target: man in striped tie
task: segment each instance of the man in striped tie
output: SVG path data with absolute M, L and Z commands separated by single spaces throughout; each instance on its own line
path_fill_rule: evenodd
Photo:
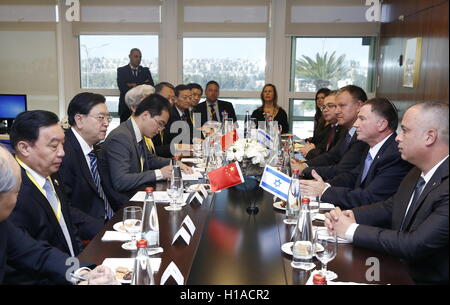
M 85 92 L 77 95 L 72 99 L 68 107 L 68 121 L 71 127 L 65 133 L 66 136 L 64 146 L 65 155 L 61 166 L 60 173 L 63 179 L 66 191 L 73 206 L 78 208 L 87 214 L 103 222 L 111 218 L 114 214 L 113 208 L 119 208 L 108 192 L 109 188 L 106 184 L 106 179 L 103 179 L 104 173 L 100 171 L 97 162 L 97 144 L 105 138 L 107 129 L 111 119 L 106 105 L 104 96 L 92 93 Z

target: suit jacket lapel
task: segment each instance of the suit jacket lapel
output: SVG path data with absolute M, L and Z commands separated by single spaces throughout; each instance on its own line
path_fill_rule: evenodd
M 45 213 L 50 224 L 56 228 L 57 228 L 58 236 L 59 240 L 65 245 L 67 249 L 66 250 L 68 254 L 70 251 L 67 244 L 66 240 L 61 227 L 56 218 L 55 213 L 47 199 L 28 177 L 23 168 L 22 170 L 22 178 L 24 186 L 30 191 L 32 195 L 28 198 L 33 198 L 35 202 L 37 202 L 42 209 Z M 68 215 L 62 202 L 60 200 L 62 207 L 61 205 L 61 209 L 63 216 Z M 59 189 L 55 183 L 54 185 L 56 190 Z M 57 191 L 58 198 L 61 194 Z M 52 182 L 56 183 L 55 182 L 52 178 Z M 68 222 L 66 220 L 66 225 Z
M 87 164 L 85 156 L 81 148 L 80 144 L 73 133 L 71 129 L 69 129 L 67 135 L 68 135 L 68 139 L 71 143 L 77 157 L 79 163 L 81 167 L 81 171 L 83 175 L 83 176 L 94 191 L 95 192 L 97 192 L 97 188 L 93 180 L 93 178 L 89 168 Z
M 415 218 L 415 214 L 420 208 L 424 203 L 425 200 L 430 192 L 441 184 L 442 180 L 448 177 L 449 173 L 448 162 L 448 157 L 447 160 L 442 163 L 436 171 L 421 193 L 417 203 L 412 211 L 407 211 L 413 213 L 408 222 L 404 224 L 403 228 L 408 228 L 411 221 Z M 416 183 L 419 177 L 414 181 L 413 190 Z M 407 203 L 409 203 L 409 199 Z M 412 190 L 411 193 L 412 196 Z M 405 210 L 406 213 L 406 207 Z M 419 175 L 420 177 L 420 172 Z
M 389 137 L 379 150 L 377 154 L 372 162 L 365 179 L 364 181 L 361 181 L 364 164 L 363 165 L 362 169 L 359 174 L 358 181 L 360 181 L 360 186 L 361 185 L 366 181 L 370 180 L 374 173 L 374 169 L 377 167 L 377 163 L 380 162 L 380 159 L 388 148 L 394 141 L 396 137 L 396 133 L 394 131 L 394 133 L 389 136 Z M 370 147 L 367 149 L 370 150 Z
M 132 143 L 135 149 L 135 151 L 137 158 L 136 157 L 138 168 L 141 168 L 140 157 L 140 149 L 138 144 L 137 141 L 136 135 L 133 128 L 133 123 L 132 125 L 131 119 L 130 119 L 125 122 L 125 126 L 130 134 L 132 141 Z M 146 147 L 146 145 L 143 146 Z M 146 156 L 143 157 L 146 158 Z M 144 164 L 145 166 L 145 161 Z

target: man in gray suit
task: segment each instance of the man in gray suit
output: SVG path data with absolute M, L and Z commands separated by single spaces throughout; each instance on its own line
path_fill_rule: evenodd
M 384 201 L 351 210 L 342 211 L 338 208 L 326 214 L 326 224 L 329 230 L 335 231 L 338 236 L 347 238 L 356 246 L 371 249 L 399 257 L 407 263 L 412 277 L 417 283 L 448 283 L 449 277 L 449 170 L 448 166 L 449 146 L 449 111 L 448 104 L 440 103 L 422 103 L 413 106 L 407 110 L 402 121 L 401 131 L 396 138 L 401 157 L 415 166 L 406 176 L 401 183 L 396 194 Z
M 152 94 L 143 100 L 138 106 L 135 112 L 130 119 L 124 122 L 109 134 L 102 146 L 100 157 L 101 166 L 106 167 L 111 184 L 117 193 L 115 195 L 122 204 L 126 204 L 135 192 L 150 184 L 170 177 L 172 168 L 169 164 L 171 159 L 166 158 L 162 158 L 150 153 L 145 142 L 144 137 L 151 138 L 164 129 L 169 117 L 169 104 L 168 100 L 161 96 L 156 94 Z

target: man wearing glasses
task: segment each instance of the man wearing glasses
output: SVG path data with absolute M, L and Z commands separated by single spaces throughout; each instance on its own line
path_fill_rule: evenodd
M 192 144 L 192 136 L 193 126 L 190 114 L 189 109 L 192 104 L 192 92 L 188 86 L 182 84 L 175 87 L 175 93 L 176 101 L 169 111 L 170 117 L 167 126 L 164 131 L 163 140 L 164 138 L 162 145 L 156 147 L 156 153 L 158 156 L 171 157 L 175 155 L 176 151 L 176 147 L 180 144 L 184 147 L 190 148 L 190 144 Z
M 156 94 L 152 94 L 144 99 L 137 107 L 130 119 L 124 122 L 110 133 L 103 144 L 100 154 L 100 166 L 104 168 L 109 173 L 108 177 L 114 190 L 114 196 L 122 205 L 127 203 L 132 196 L 139 190 L 157 181 L 167 179 L 171 174 L 170 159 L 157 156 L 148 150 L 144 137 L 152 138 L 163 130 L 169 119 L 169 115 L 170 105 L 168 100 L 160 95 Z
M 102 224 L 114 215 L 114 210 L 118 209 L 120 205 L 110 193 L 111 186 L 106 183 L 105 177 L 106 173 L 99 169 L 97 159 L 98 152 L 100 147 L 96 145 L 105 139 L 107 130 L 111 119 L 106 105 L 104 95 L 85 92 L 77 95 L 72 99 L 68 107 L 68 121 L 71 127 L 65 133 L 64 149 L 65 153 L 60 171 L 63 179 L 65 188 L 72 205 L 95 218 Z
M 304 147 L 300 149 L 301 154 L 308 160 L 312 159 L 323 153 L 328 152 L 338 141 L 342 135 L 345 135 L 346 129 L 340 127 L 337 121 L 335 110 L 336 108 L 336 97 L 337 91 L 332 91 L 327 95 L 325 97 L 323 106 L 320 107 L 323 117 L 326 123 L 325 130 L 323 134 L 325 135 L 317 145 L 313 143 L 307 143 Z M 340 131 L 344 129 L 344 133 Z

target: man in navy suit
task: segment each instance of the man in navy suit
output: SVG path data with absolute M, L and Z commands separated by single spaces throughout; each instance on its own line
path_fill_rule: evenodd
M 357 118 L 359 110 L 363 103 L 367 100 L 367 96 L 363 89 L 357 86 L 349 85 L 339 89 L 336 98 L 336 108 L 335 112 L 339 126 L 347 129 L 346 133 L 342 137 L 331 150 L 303 163 L 293 159 L 293 168 L 298 168 L 305 179 L 309 179 L 313 178 L 311 173 L 313 169 L 323 178 L 327 180 L 339 174 L 353 169 L 359 165 L 359 162 L 367 147 L 366 143 L 357 139 L 356 129 L 353 125 Z
M 114 199 L 110 194 L 110 186 L 106 184 L 104 177 L 106 175 L 100 169 L 97 163 L 97 150 L 100 149 L 96 144 L 105 139 L 108 126 L 111 119 L 103 95 L 86 92 L 76 95 L 71 101 L 68 107 L 68 121 L 71 127 L 65 133 L 64 151 L 65 155 L 59 172 L 63 181 L 65 189 L 72 206 L 77 208 L 98 220 L 99 226 L 99 231 L 103 226 L 104 222 L 109 219 L 114 215 L 114 211 L 120 208 L 119 203 L 116 203 Z
M 117 68 L 117 82 L 120 93 L 119 106 L 119 110 L 120 122 L 124 122 L 126 120 L 130 117 L 131 113 L 125 102 L 125 95 L 130 89 L 139 85 L 145 84 L 149 85 L 154 86 L 154 82 L 150 71 L 148 67 L 143 67 L 140 65 L 142 57 L 141 51 L 137 48 L 133 48 L 130 52 L 129 56 L 130 62 L 125 66 Z
M 21 167 L 22 175 L 22 185 L 17 199 L 17 203 L 9 219 L 19 228 L 24 230 L 35 239 L 45 241 L 54 247 L 72 256 L 78 255 L 82 249 L 80 238 L 81 231 L 84 239 L 88 239 L 93 237 L 99 229 L 97 221 L 88 215 L 70 205 L 66 196 L 63 184 L 58 172 L 64 156 L 64 133 L 57 116 L 51 112 L 40 110 L 34 110 L 19 114 L 12 125 L 10 137 L 16 152 L 16 159 Z M 41 278 L 37 275 L 20 273 L 15 270 L 9 270 L 8 275 L 12 282 L 23 283 L 45 283 L 46 279 Z
M 369 146 L 358 167 L 351 171 L 345 172 L 325 182 L 314 170 L 311 175 L 317 180 L 301 180 L 302 195 L 313 196 L 319 196 L 321 201 L 330 203 L 346 209 L 368 204 L 389 198 L 396 192 L 401 181 L 411 168 L 410 164 L 402 159 L 398 150 L 398 146 L 395 141 L 398 122 L 397 110 L 387 99 L 379 98 L 374 98 L 365 103 L 361 108 L 358 114 L 358 118 L 354 124 L 358 140 L 365 141 Z
M 220 87 L 218 83 L 212 80 L 208 82 L 205 88 L 206 101 L 200 103 L 194 108 L 193 112 L 196 113 L 197 112 L 201 114 L 201 127 L 207 121 L 214 121 L 223 122 L 223 115 L 225 111 L 228 115 L 228 118 L 231 118 L 236 123 L 237 119 L 234 108 L 232 103 L 226 101 L 218 100 Z
M 449 111 L 448 104 L 428 102 L 414 105 L 406 111 L 402 121 L 401 130 L 396 139 L 402 158 L 415 166 L 402 181 L 396 193 L 387 200 L 350 210 L 342 211 L 338 208 L 326 214 L 326 226 L 339 236 L 347 239 L 357 246 L 389 254 L 401 258 L 407 265 L 412 277 L 417 283 L 448 284 L 449 276 L 449 136 Z

